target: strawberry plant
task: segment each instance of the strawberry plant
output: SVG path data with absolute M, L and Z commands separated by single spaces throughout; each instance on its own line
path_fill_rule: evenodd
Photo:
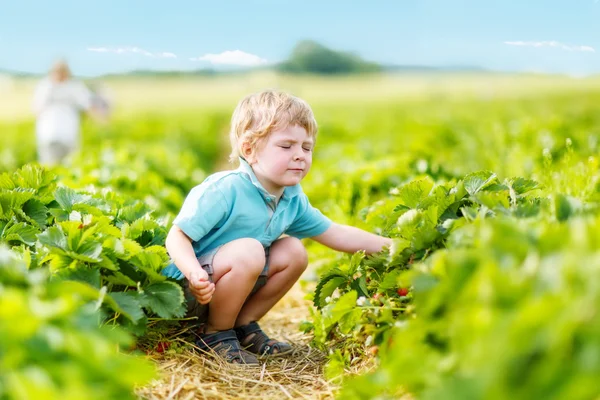
M 600 312 L 600 289 L 597 284 L 600 278 L 599 243 L 597 229 L 598 217 L 576 217 L 561 225 L 552 221 L 522 220 L 501 217 L 496 219 L 479 219 L 451 233 L 448 250 L 440 250 L 402 276 L 414 289 L 413 305 L 416 317 L 390 329 L 390 340 L 383 343 L 380 353 L 381 364 L 376 372 L 347 383 L 341 398 L 391 398 L 404 390 L 422 399 L 452 398 L 471 399 L 537 398 L 554 399 L 595 399 L 600 391 L 597 377 L 600 372 Z M 479 240 L 465 242 L 459 239 L 466 235 Z
M 0 371 L 0 399 L 12 400 L 31 399 L 106 399 L 111 398 L 134 399 L 134 386 L 148 383 L 156 374 L 154 366 L 143 359 L 114 351 L 120 346 L 125 348 L 131 344 L 131 337 L 120 328 L 99 325 L 100 317 L 98 306 L 102 299 L 91 294 L 87 286 L 78 282 L 55 280 L 48 281 L 48 272 L 43 269 L 27 270 L 27 265 L 5 247 L 0 246 Z
M 444 248 L 452 232 L 480 218 L 498 216 L 531 217 L 541 212 L 543 205 L 550 206 L 531 194 L 540 187 L 536 182 L 522 178 L 506 179 L 502 182 L 492 173 L 483 171 L 467 175 L 456 183 L 436 184 L 429 178 L 416 180 L 391 190 L 392 196 L 376 204 L 364 212 L 367 223 L 376 224 L 382 233 L 395 239 L 394 244 L 386 252 L 367 257 L 362 253 L 357 253 L 350 257 L 348 262 L 335 261 L 322 275 L 316 287 L 313 299 L 316 308 L 313 312 L 314 323 L 305 325 L 306 330 L 314 329 L 314 343 L 325 348 L 330 348 L 332 341 L 341 345 L 341 354 L 349 360 L 361 353 L 366 346 L 383 344 L 391 329 L 414 314 L 409 285 L 403 274 L 416 262 L 424 259 L 437 250 Z
M 168 281 L 160 272 L 169 260 L 163 245 L 166 234 L 165 227 L 152 218 L 151 208 L 138 201 L 126 200 L 113 192 L 99 193 L 89 193 L 56 186 L 54 175 L 38 168 L 28 166 L 12 175 L 2 174 L 0 180 L 1 234 L 0 239 L 32 259 L 32 267 L 48 267 L 53 277 L 84 282 L 100 294 L 105 306 L 112 311 L 110 320 L 126 325 L 129 329 L 138 334 L 145 332 L 148 315 L 164 318 L 180 317 L 184 314 L 182 289 L 175 283 Z

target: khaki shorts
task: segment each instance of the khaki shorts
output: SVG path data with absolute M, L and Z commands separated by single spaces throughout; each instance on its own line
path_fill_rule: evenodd
M 187 309 L 186 318 L 196 317 L 198 319 L 192 322 L 194 324 L 202 324 L 206 322 L 208 318 L 209 304 L 199 304 L 190 290 L 187 278 L 184 278 L 181 283 L 185 298 Z M 198 260 L 201 266 L 208 274 L 210 282 L 213 282 L 213 263 L 214 257 L 220 248 L 220 246 L 199 257 Z M 266 263 L 251 292 L 250 295 L 254 294 L 261 288 L 266 285 L 268 276 L 269 264 L 269 253 L 270 249 L 268 246 L 265 250 Z

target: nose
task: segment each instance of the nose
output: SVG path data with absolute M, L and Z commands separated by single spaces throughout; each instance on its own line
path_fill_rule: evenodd
M 305 156 L 305 155 L 302 149 L 298 150 L 297 150 L 294 155 L 294 160 L 304 160 Z

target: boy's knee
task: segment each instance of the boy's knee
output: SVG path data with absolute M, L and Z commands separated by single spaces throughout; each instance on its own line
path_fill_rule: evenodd
M 241 239 L 238 239 L 236 245 L 236 255 L 233 267 L 235 268 L 239 268 L 247 272 L 254 274 L 258 276 L 262 271 L 266 263 L 265 250 L 262 244 L 258 240 L 251 238 L 245 238 Z
M 290 259 L 290 263 L 302 269 L 306 269 L 308 262 L 308 255 L 306 249 L 301 241 L 296 238 L 290 237 L 285 239 L 286 241 L 286 252 Z

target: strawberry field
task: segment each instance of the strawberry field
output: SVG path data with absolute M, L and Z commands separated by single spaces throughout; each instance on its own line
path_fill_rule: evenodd
M 176 91 L 188 100 L 158 108 L 161 91 L 134 96 L 129 83 L 113 83 L 124 102 L 110 123 L 102 126 L 85 121 L 83 151 L 61 166 L 47 170 L 36 165 L 32 118 L 3 117 L 0 174 L 0 399 L 149 398 L 148 391 L 134 392 L 165 376 L 149 352 L 180 354 L 192 348 L 167 334 L 179 328 L 184 312 L 182 290 L 159 273 L 169 260 L 164 245 L 167 230 L 189 190 L 212 172 L 224 168 L 229 149 L 227 133 L 230 114 L 241 93 L 275 85 L 292 91 L 310 101 L 320 125 L 313 167 L 302 186 L 314 205 L 334 220 L 394 238 L 394 246 L 377 255 L 339 254 L 307 240 L 310 266 L 300 286 L 309 302 L 302 322 L 293 328 L 310 338 L 310 348 L 326 357 L 318 372 L 336 397 L 347 399 L 379 398 L 458 399 L 600 399 L 600 183 L 599 179 L 600 91 L 597 80 L 523 77 L 445 77 L 362 81 L 347 77 L 335 82 L 272 77 L 253 80 L 209 101 Z M 182 384 L 180 398 L 211 397 Z M 327 397 L 283 388 L 290 397 Z M 138 81 L 140 90 L 153 84 Z

